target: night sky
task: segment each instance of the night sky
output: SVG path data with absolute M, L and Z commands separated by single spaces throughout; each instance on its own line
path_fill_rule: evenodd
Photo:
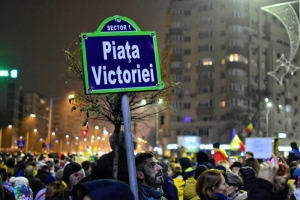
M 95 32 L 102 21 L 111 16 L 118 15 L 126 16 L 136 22 L 142 31 L 156 31 L 158 36 L 158 43 L 160 50 L 164 45 L 164 39 L 166 31 L 165 26 L 165 18 L 169 2 L 168 0 L 30 0 L 26 1 L 20 0 L 0 0 L 0 69 L 5 69 L 17 68 L 19 72 L 18 82 L 23 86 L 23 90 L 40 93 L 49 96 L 57 97 L 67 94 L 69 90 L 65 89 L 65 76 L 67 73 L 67 66 L 63 49 L 67 49 L 70 44 L 74 41 L 79 42 L 78 36 L 81 32 Z

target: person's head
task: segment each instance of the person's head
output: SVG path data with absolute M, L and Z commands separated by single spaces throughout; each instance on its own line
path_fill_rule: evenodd
M 113 133 L 110 135 L 109 140 L 110 146 L 113 151 L 116 147 L 116 146 L 120 145 L 118 146 L 125 146 L 125 140 L 124 131 L 120 131 L 119 134 Z
M 73 188 L 74 184 L 75 185 L 81 180 L 85 177 L 85 173 L 81 165 L 75 162 L 70 162 L 70 163 L 66 165 L 63 171 L 63 176 L 62 180 L 68 185 L 69 189 Z
M 190 158 L 186 157 L 182 157 L 178 159 L 178 161 L 182 168 L 182 172 L 184 173 L 186 169 L 191 168 L 192 166 L 192 162 Z
M 72 200 L 89 200 L 108 199 L 115 199 L 130 200 L 134 199 L 134 197 L 129 185 L 121 181 L 114 180 L 110 179 L 104 179 L 100 180 L 95 180 L 82 183 L 79 184 L 75 186 L 74 187 L 72 191 Z
M 198 179 L 196 185 L 196 192 L 200 198 L 201 199 L 215 199 L 214 194 L 218 193 L 220 194 L 227 195 L 227 188 L 228 186 L 223 175 L 222 174 L 220 170 L 213 169 L 209 169 L 205 171 L 198 177 Z
M 206 170 L 209 169 L 204 165 L 200 165 L 196 167 L 195 172 L 194 179 L 197 180 L 200 175 Z
M 64 169 L 62 169 L 58 170 L 55 174 L 55 180 L 57 181 L 61 181 L 63 177 L 63 173 Z
M 228 186 L 227 191 L 227 195 L 228 197 L 232 197 L 234 195 L 242 188 L 243 184 L 242 178 L 238 175 L 234 173 L 230 172 L 227 172 L 226 174 L 227 176 L 229 188 Z
M 220 165 L 224 166 L 226 169 L 226 171 L 225 172 L 229 170 L 230 169 L 230 165 L 228 161 L 226 160 L 222 160 L 224 161 L 220 161 L 219 164 Z
M 68 188 L 66 183 L 62 181 L 56 181 L 51 183 L 46 186 L 45 200 L 52 200 L 56 199 L 63 200 L 69 200 L 69 195 Z
M 5 163 L 8 168 L 14 168 L 17 162 L 15 158 L 10 158 L 5 162 L 7 163 Z
M 207 153 L 203 152 L 204 151 L 199 151 L 196 156 L 198 164 L 199 164 L 203 162 L 208 162 L 209 161 L 209 157 L 208 157 Z
M 33 166 L 35 170 L 38 170 L 38 166 L 37 162 L 33 161 L 32 161 L 27 164 Z
M 169 172 L 168 171 L 168 164 L 163 161 L 160 161 L 159 164 L 162 168 L 162 172 L 165 173 Z
M 136 173 L 138 181 L 145 185 L 155 188 L 158 188 L 162 186 L 163 182 L 163 175 L 162 168 L 159 164 L 159 163 L 154 157 L 153 153 L 151 152 L 145 152 L 143 153 L 137 154 L 135 158 L 136 169 Z
M 238 175 L 242 178 L 243 182 L 243 185 L 242 189 L 246 191 L 249 190 L 252 184 L 256 178 L 256 174 L 254 169 L 250 167 L 241 167 L 239 171 L 239 174 Z
M 230 168 L 233 173 L 238 174 L 239 170 L 242 166 L 243 165 L 239 162 L 234 162 L 231 166 Z
M 296 142 L 291 142 L 290 145 L 292 149 L 300 150 L 298 148 L 298 146 Z
M 81 162 L 83 163 L 81 164 L 83 169 L 85 170 L 83 171 L 91 171 L 91 162 L 89 161 L 83 161 L 85 162 Z
M 50 173 L 51 172 L 51 168 L 47 165 L 43 165 L 41 168 L 41 170 L 46 171 L 44 172 Z
M 219 149 L 220 148 L 220 144 L 217 142 L 213 144 L 214 151 L 215 149 Z
M 244 166 L 252 167 L 255 171 L 257 175 L 258 174 L 260 166 L 259 168 L 259 164 L 258 162 L 255 158 L 251 157 L 253 158 L 249 158 L 245 160 L 242 164 Z
M 248 152 L 245 153 L 245 160 L 250 159 L 248 158 L 253 158 L 254 156 L 254 154 L 253 153 L 248 151 Z
M 25 166 L 27 167 L 23 170 L 22 175 L 27 178 L 32 177 L 33 177 L 34 173 L 34 169 L 31 165 L 27 165 L 29 166 Z
M 173 178 L 175 178 L 182 174 L 182 169 L 180 165 L 181 164 L 175 163 L 170 163 L 168 169 L 168 176 L 169 176 Z

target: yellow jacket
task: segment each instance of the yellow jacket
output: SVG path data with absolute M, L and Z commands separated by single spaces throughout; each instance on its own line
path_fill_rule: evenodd
M 200 197 L 197 195 L 196 190 L 196 185 L 197 181 L 192 177 L 191 177 L 186 180 L 186 183 L 184 191 L 184 199 L 189 200 L 200 200 Z
M 176 187 L 178 191 L 178 200 L 183 200 L 184 194 L 185 181 L 184 181 L 182 176 L 179 176 L 173 179 L 173 180 Z

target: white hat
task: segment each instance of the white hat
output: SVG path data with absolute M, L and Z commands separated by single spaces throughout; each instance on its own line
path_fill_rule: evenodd
M 29 184 L 28 179 L 24 177 L 20 176 L 22 177 L 16 177 L 12 176 L 9 180 L 9 184 L 10 182 L 13 186 L 22 185 L 26 185 L 28 186 Z

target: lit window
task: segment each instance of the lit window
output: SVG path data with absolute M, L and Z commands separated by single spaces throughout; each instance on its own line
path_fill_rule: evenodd
M 225 107 L 226 106 L 226 102 L 225 101 L 221 101 L 220 103 L 220 107 Z

